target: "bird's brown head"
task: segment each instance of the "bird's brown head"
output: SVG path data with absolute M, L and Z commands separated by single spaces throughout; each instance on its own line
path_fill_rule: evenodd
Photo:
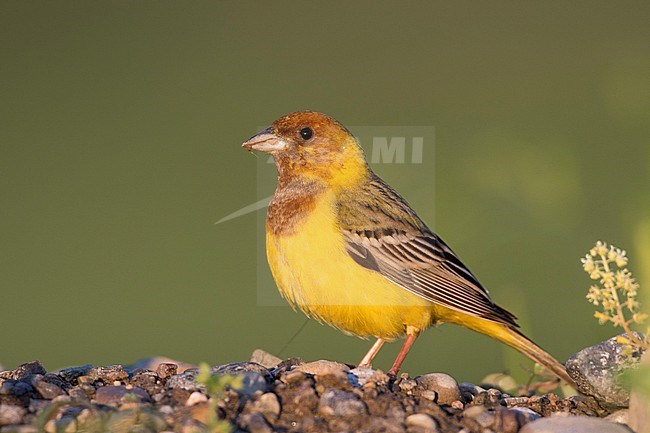
M 357 141 L 345 127 L 333 118 L 321 113 L 309 111 L 301 111 L 286 115 L 278 119 L 268 128 L 243 143 L 243 147 L 248 150 L 269 153 L 274 157 L 281 181 L 299 177 L 304 177 L 324 182 L 332 187 L 344 186 L 348 183 L 357 181 L 366 176 L 369 171 L 362 150 Z

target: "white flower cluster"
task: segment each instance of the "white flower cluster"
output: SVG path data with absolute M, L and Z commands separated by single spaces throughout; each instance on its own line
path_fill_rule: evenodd
M 647 318 L 647 314 L 640 312 L 640 305 L 637 299 L 639 286 L 626 266 L 629 262 L 625 251 L 600 241 L 598 241 L 585 257 L 581 259 L 584 271 L 588 273 L 591 279 L 599 282 L 590 287 L 586 297 L 594 306 L 602 306 L 602 311 L 595 312 L 594 316 L 598 319 L 600 324 L 610 322 L 615 326 L 623 327 L 629 333 L 629 327 L 630 323 L 642 324 Z M 631 313 L 631 319 L 626 319 L 624 309 Z

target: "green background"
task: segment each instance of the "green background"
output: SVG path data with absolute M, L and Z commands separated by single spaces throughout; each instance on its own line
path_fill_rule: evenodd
M 598 326 L 584 297 L 590 282 L 577 260 L 600 238 L 628 250 L 638 280 L 650 288 L 650 25 L 650 5 L 646 2 L 346 2 L 310 3 L 185 1 L 41 2 L 3 0 L 0 5 L 0 362 L 7 368 L 38 358 L 50 369 L 82 363 L 109 364 L 160 354 L 188 362 L 222 363 L 246 359 L 256 347 L 278 354 L 305 320 L 287 307 L 263 306 L 258 301 L 258 234 L 256 213 L 216 225 L 218 219 L 257 200 L 257 161 L 239 147 L 257 128 L 288 112 L 307 108 L 326 112 L 348 125 L 427 125 L 435 127 L 435 161 L 424 155 L 427 171 L 406 163 L 377 165 L 376 172 L 395 187 L 471 267 L 498 302 L 519 316 L 525 332 L 560 359 L 613 334 L 613 329 Z M 403 367 L 412 374 L 445 370 L 461 380 L 475 381 L 489 373 L 530 364 L 502 345 L 464 329 L 446 326 L 424 333 Z M 310 321 L 280 355 L 357 362 L 370 344 Z M 374 366 L 387 369 L 399 346 L 392 343 L 379 356 Z

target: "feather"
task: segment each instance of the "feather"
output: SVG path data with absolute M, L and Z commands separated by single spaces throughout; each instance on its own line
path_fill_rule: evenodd
M 488 292 L 445 242 L 430 230 L 414 213 L 404 199 L 378 177 L 374 176 L 371 180 L 363 185 L 364 191 L 344 197 L 337 205 L 338 219 L 348 253 L 359 265 L 379 273 L 398 286 L 426 300 L 453 310 L 516 328 L 516 316 L 492 302 Z

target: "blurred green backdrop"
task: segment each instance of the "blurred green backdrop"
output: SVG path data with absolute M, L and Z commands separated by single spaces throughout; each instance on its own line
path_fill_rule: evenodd
M 216 225 L 218 219 L 257 200 L 255 159 L 239 147 L 259 127 L 288 112 L 308 108 L 329 113 L 347 125 L 433 125 L 436 131 L 435 166 L 429 181 L 411 165 L 380 165 L 376 172 L 398 189 L 471 267 L 499 303 L 517 313 L 527 334 L 560 359 L 613 333 L 598 325 L 584 296 L 590 283 L 578 260 L 599 238 L 629 250 L 632 271 L 650 288 L 650 25 L 650 5 L 646 2 L 410 2 L 407 7 L 393 2 L 266 3 L 201 1 L 5 2 L 0 3 L 0 216 L 1 363 L 7 367 L 38 358 L 50 369 L 75 364 L 129 362 L 158 353 L 188 362 L 204 360 L 214 364 L 246 359 L 255 347 L 278 353 L 305 320 L 287 307 L 267 307 L 257 303 L 257 234 L 255 213 Z M 447 371 L 461 380 L 478 380 L 487 373 L 530 364 L 499 344 L 464 329 L 445 326 L 425 333 L 405 363 L 408 372 Z M 280 355 L 357 362 L 370 344 L 310 321 Z M 387 369 L 400 345 L 394 343 L 378 357 L 375 366 Z

